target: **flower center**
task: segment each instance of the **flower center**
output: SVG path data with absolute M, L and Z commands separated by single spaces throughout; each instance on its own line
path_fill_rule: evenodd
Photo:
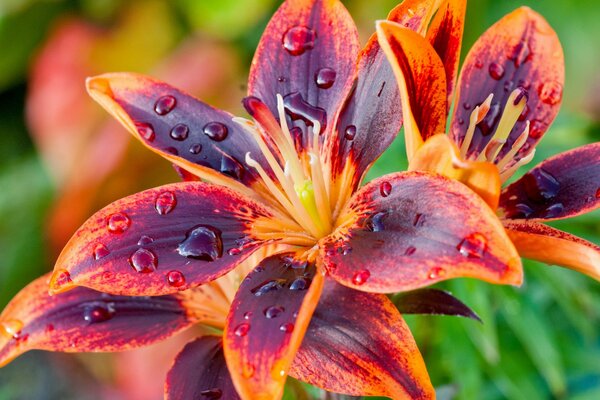
M 490 94 L 482 104 L 474 108 L 471 114 L 468 128 L 460 148 L 461 157 L 465 160 L 486 161 L 496 165 L 500 173 L 502 181 L 506 181 L 518 168 L 533 160 L 535 149 L 517 161 L 515 157 L 526 143 L 529 136 L 530 122 L 526 120 L 526 127 L 513 143 L 509 145 L 507 141 L 512 130 L 526 106 L 527 98 L 525 90 L 517 87 L 510 95 L 505 105 L 501 118 L 493 135 L 485 147 L 481 152 L 470 152 L 470 148 L 476 126 L 483 121 L 490 110 L 493 94 Z
M 278 93 L 277 98 L 278 122 L 266 106 L 260 100 L 251 97 L 246 99 L 244 103 L 249 112 L 258 123 L 244 118 L 234 118 L 233 120 L 249 132 L 256 141 L 270 169 L 270 173 L 247 152 L 245 163 L 257 171 L 275 204 L 298 224 L 304 231 L 304 245 L 306 245 L 306 235 L 312 239 L 312 244 L 332 231 L 332 211 L 330 199 L 331 185 L 329 174 L 324 174 L 325 165 L 321 159 L 320 144 L 321 123 L 315 119 L 308 122 L 307 129 L 311 129 L 312 139 L 307 149 L 298 150 L 287 122 L 283 98 Z M 289 244 L 301 244 L 294 240 L 287 239 Z M 286 237 L 291 232 L 286 231 Z

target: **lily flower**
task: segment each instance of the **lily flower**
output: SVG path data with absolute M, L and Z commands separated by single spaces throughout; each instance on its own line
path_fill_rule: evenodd
M 523 271 L 518 253 L 492 209 L 466 186 L 439 175 L 423 172 L 396 172 L 359 187 L 366 170 L 393 140 L 402 123 L 399 94 L 392 71 L 374 35 L 360 52 L 356 28 L 342 2 L 331 0 L 285 1 L 266 28 L 252 63 L 245 107 L 254 120 L 234 117 L 153 78 L 118 72 L 88 79 L 88 93 L 122 123 L 143 144 L 179 167 L 192 180 L 151 189 L 115 202 L 93 215 L 75 234 L 60 255 L 49 281 L 51 297 L 45 293 L 46 276 L 22 290 L 0 317 L 6 338 L 0 346 L 1 364 L 30 349 L 69 351 L 114 351 L 153 343 L 196 323 L 213 329 L 181 351 L 167 379 L 166 398 L 280 399 L 288 374 L 329 391 L 358 395 L 382 395 L 394 398 L 433 398 L 435 394 L 420 353 L 397 307 L 383 294 L 415 290 L 449 278 L 474 277 L 493 283 L 520 285 Z M 437 312 L 472 316 L 449 296 L 421 292 L 404 298 L 407 313 L 429 308 Z M 422 32 L 436 10 L 432 5 L 414 8 L 409 0 L 393 10 L 389 18 Z M 448 22 L 443 14 L 431 23 L 442 29 Z
M 573 217 L 597 209 L 600 205 L 600 143 L 592 143 L 552 157 L 540 163 L 519 179 L 502 188 L 503 184 L 521 167 L 532 160 L 536 146 L 557 115 L 561 103 L 564 83 L 564 56 L 558 37 L 543 17 L 525 6 L 505 16 L 480 37 L 468 54 L 461 71 L 449 131 L 445 136 L 447 118 L 455 85 L 464 21 L 465 0 L 450 1 L 445 11 L 451 21 L 443 30 L 430 30 L 421 35 L 394 22 L 382 21 L 377 24 L 378 38 L 394 70 L 402 95 L 402 108 L 405 118 L 406 146 L 410 170 L 436 172 L 463 183 L 480 195 L 497 213 L 521 256 L 570 268 L 600 280 L 600 246 L 549 226 L 545 222 Z M 431 3 L 425 0 L 417 3 Z

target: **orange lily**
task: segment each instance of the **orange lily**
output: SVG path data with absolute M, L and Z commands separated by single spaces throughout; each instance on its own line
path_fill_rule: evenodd
M 374 35 L 360 53 L 356 29 L 344 6 L 336 0 L 285 1 L 266 28 L 250 70 L 249 95 L 243 102 L 253 121 L 231 116 L 155 79 L 133 74 L 106 74 L 87 80 L 88 93 L 120 121 L 143 144 L 187 172 L 191 180 L 151 189 L 115 202 L 92 216 L 76 233 L 61 253 L 52 276 L 40 278 L 22 291 L 0 315 L 5 338 L 0 344 L 0 364 L 30 349 L 70 351 L 115 351 L 153 343 L 193 324 L 215 328 L 216 336 L 206 335 L 189 344 L 177 358 L 166 382 L 166 398 L 280 399 L 287 374 L 330 391 L 350 394 L 429 399 L 435 395 L 421 356 L 398 309 L 382 294 L 416 289 L 453 277 L 473 277 L 500 284 L 521 284 L 522 270 L 519 255 L 494 213 L 481 198 L 461 184 L 435 174 L 415 172 L 389 174 L 358 189 L 365 171 L 393 140 L 403 120 L 395 108 L 401 103 L 392 72 Z M 474 316 L 461 303 L 439 292 L 418 292 L 403 299 L 405 312 L 425 311 Z M 435 11 L 434 5 L 413 9 L 409 0 L 392 11 L 390 18 L 422 32 Z M 436 16 L 433 25 L 446 26 L 446 19 Z M 43 291 L 48 277 L 52 296 Z
M 394 22 L 382 21 L 377 24 L 378 38 L 393 68 L 402 93 L 402 109 L 406 119 L 405 128 L 409 169 L 436 172 L 463 183 L 480 195 L 499 215 L 508 234 L 521 256 L 574 269 L 600 280 L 600 247 L 583 239 L 543 224 L 548 221 L 572 217 L 597 209 L 600 205 L 600 143 L 593 143 L 555 156 L 542 162 L 519 179 L 502 189 L 502 185 L 522 166 L 532 160 L 537 144 L 552 122 L 559 110 L 564 82 L 564 65 L 563 52 L 557 35 L 540 15 L 528 8 L 522 7 L 504 17 L 480 37 L 468 54 L 461 71 L 449 134 L 445 135 L 447 117 L 455 83 L 464 22 L 465 0 L 448 1 L 445 13 L 451 22 L 436 30 L 430 30 L 420 35 Z M 425 0 L 416 3 L 430 3 Z

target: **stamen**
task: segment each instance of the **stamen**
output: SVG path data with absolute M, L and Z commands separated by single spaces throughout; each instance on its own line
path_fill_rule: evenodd
M 501 180 L 503 182 L 504 182 L 514 174 L 518 168 L 530 162 L 534 157 L 535 153 L 535 149 L 533 149 L 529 154 L 520 160 L 500 174 Z
M 515 141 L 510 149 L 504 156 L 501 160 L 500 159 L 497 164 L 498 170 L 502 172 L 505 167 L 512 161 L 514 157 L 525 144 L 529 136 L 530 126 L 530 121 L 527 120 L 525 128 L 521 134 Z
M 493 98 L 493 93 L 491 93 L 482 104 L 474 109 L 470 116 L 469 126 L 466 134 L 464 138 L 460 149 L 460 153 L 463 158 L 466 159 L 469 148 L 471 144 L 476 126 L 478 124 L 483 120 L 489 111 L 491 106 L 491 102 Z

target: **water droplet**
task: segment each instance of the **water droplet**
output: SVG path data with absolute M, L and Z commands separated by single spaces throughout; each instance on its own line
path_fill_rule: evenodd
M 596 191 L 595 196 L 597 199 L 600 199 L 600 186 Z
M 0 328 L 4 331 L 6 335 L 15 339 L 18 339 L 24 327 L 24 325 L 22 321 L 15 319 L 10 319 L 5 321 L 0 322 Z
M 336 78 L 336 71 L 330 68 L 320 68 L 315 75 L 315 82 L 318 87 L 322 89 L 327 89 L 333 86 Z
M 463 256 L 471 258 L 482 258 L 487 247 L 487 240 L 483 234 L 479 233 L 473 233 L 465 238 L 457 245 L 457 249 Z
M 292 333 L 294 329 L 294 324 L 292 323 L 285 323 L 280 326 L 280 331 L 287 333 Z
M 532 170 L 523 177 L 524 188 L 527 195 L 532 201 L 541 202 L 553 198 L 558 194 L 560 187 L 559 181 L 549 172 L 540 167 Z
M 155 203 L 155 208 L 159 215 L 165 215 L 171 212 L 175 208 L 177 201 L 174 193 L 170 191 L 164 191 L 157 196 Z
M 72 283 L 72 281 L 70 273 L 66 270 L 62 269 L 63 270 L 58 270 L 54 273 L 53 278 L 53 286 L 60 287 Z
M 154 242 L 154 239 L 148 236 L 144 235 L 140 237 L 137 244 L 141 246 L 144 246 Z
M 45 333 L 48 333 L 46 334 L 53 332 L 55 330 L 55 326 L 52 324 L 47 324 L 45 328 Z
M 233 178 L 239 181 L 243 180 L 245 169 L 239 161 L 233 157 L 224 154 L 221 159 L 220 172 Z
M 202 150 L 202 145 L 198 143 L 191 145 L 189 151 L 190 153 L 195 155 L 199 154 Z
M 366 221 L 365 225 L 365 229 L 371 232 L 379 232 L 385 230 L 384 221 L 388 213 L 383 211 L 382 212 L 378 212 L 374 214 L 369 218 Z
M 532 213 L 533 215 L 534 211 L 528 204 L 523 203 L 519 203 L 517 204 L 511 208 L 508 214 L 509 218 L 513 219 L 524 218 L 528 218 Z
M 556 203 L 547 207 L 543 212 L 541 216 L 543 218 L 554 218 L 558 217 L 563 213 L 564 209 L 564 205 L 561 203 Z
M 369 270 L 362 270 L 357 272 L 353 275 L 352 281 L 354 285 L 363 285 L 369 279 L 370 275 L 371 275 Z
M 178 155 L 178 150 L 174 147 L 168 147 L 163 150 L 166 152 L 174 155 Z
M 506 80 L 504 84 L 504 90 L 505 92 L 509 92 L 513 89 L 514 85 L 514 82 L 511 80 Z
M 489 69 L 489 73 L 492 78 L 496 80 L 501 80 L 505 73 L 504 67 L 500 64 L 494 62 L 490 64 Z
M 541 138 L 546 131 L 549 125 L 545 122 L 540 120 L 532 120 L 530 123 L 530 132 L 529 137 L 534 139 L 538 139 Z
M 248 320 L 252 317 L 253 313 L 254 312 L 248 311 L 243 314 L 243 318 L 246 320 Z
M 176 98 L 170 95 L 165 95 L 167 96 L 160 97 L 155 104 L 155 105 L 154 109 L 157 114 L 161 115 L 165 115 L 172 111 L 175 108 L 176 104 Z
M 417 213 L 414 218 L 413 221 L 413 226 L 416 227 L 420 227 L 424 225 L 425 219 L 424 215 L 420 213 Z
M 252 289 L 251 288 L 251 293 L 258 297 L 270 292 L 279 290 L 283 288 L 286 282 L 284 279 L 277 279 L 273 280 L 269 280 L 264 282 Z
M 416 248 L 414 246 L 410 246 L 405 250 L 404 255 L 409 256 L 413 255 L 416 251 Z
M 213 389 L 204 390 L 200 392 L 201 396 L 206 399 L 211 400 L 216 400 L 221 399 L 222 395 L 222 390 L 217 388 L 213 388 Z
M 285 311 L 284 307 L 280 306 L 271 306 L 266 308 L 263 312 L 266 318 L 268 319 L 272 319 L 276 318 L 280 315 Z
M 299 291 L 308 289 L 311 283 L 311 279 L 306 277 L 299 277 L 295 279 L 294 279 L 290 285 L 289 289 L 291 290 L 295 290 Z
M 316 38 L 316 32 L 310 28 L 305 26 L 296 26 L 287 30 L 283 36 L 282 41 L 283 46 L 288 52 L 290 54 L 294 56 L 298 56 L 313 48 Z
M 441 268 L 437 267 L 435 267 L 431 269 L 428 274 L 428 278 L 434 280 L 432 279 L 437 279 L 443 277 L 445 274 L 445 270 Z
M 355 125 L 348 125 L 345 129 L 344 136 L 346 139 L 347 140 L 352 141 L 355 137 L 357 130 Z
M 547 104 L 552 105 L 556 105 L 562 100 L 562 96 L 563 88 L 561 84 L 555 81 L 548 81 L 539 86 L 538 91 L 539 96 L 542 101 Z
M 103 244 L 99 243 L 95 246 L 93 254 L 95 260 L 98 260 L 110 254 L 110 252 L 106 246 Z
M 207 261 L 214 261 L 222 256 L 223 245 L 220 231 L 213 227 L 204 225 L 197 226 L 187 233 L 185 240 L 179 244 L 178 249 L 179 254 L 185 257 Z
M 182 272 L 175 270 L 173 270 L 167 273 L 167 281 L 170 286 L 176 287 L 180 287 L 184 286 L 186 282 L 185 277 Z
M 324 131 L 327 123 L 327 116 L 326 112 L 323 108 L 314 106 L 304 100 L 303 95 L 299 92 L 294 92 L 287 95 L 283 98 L 286 111 L 293 120 L 302 120 L 309 126 L 313 126 L 313 121 L 317 121 L 321 124 L 321 129 L 320 133 Z
M 107 222 L 108 230 L 113 233 L 123 233 L 130 227 L 131 221 L 128 216 L 124 213 L 120 212 L 121 213 L 115 213 L 109 216 Z
M 386 181 L 384 181 L 380 186 L 380 193 L 382 197 L 387 197 L 391 194 L 392 190 L 392 186 L 390 182 Z
M 183 124 L 177 124 L 171 129 L 170 133 L 170 137 L 175 140 L 180 141 L 186 140 L 189 134 L 189 129 L 187 125 Z
M 255 367 L 251 364 L 249 364 L 243 363 L 242 368 L 242 376 L 247 379 L 251 378 L 254 375 L 255 371 Z
M 218 122 L 210 122 L 204 126 L 203 131 L 206 136 L 215 141 L 219 142 L 224 140 L 228 135 L 228 130 L 227 126 L 222 123 Z
M 509 54 L 508 59 L 514 62 L 515 67 L 519 68 L 518 67 L 531 59 L 531 49 L 529 45 L 526 41 L 520 41 L 512 50 L 512 54 Z
M 149 250 L 142 248 L 140 248 L 133 253 L 129 260 L 130 265 L 139 273 L 150 273 L 155 271 L 157 267 L 157 259 L 155 255 Z
M 84 320 L 90 324 L 104 322 L 112 319 L 115 313 L 114 305 L 101 302 L 93 302 L 95 303 L 88 304 L 84 306 L 83 316 Z
M 464 104 L 463 102 L 463 107 L 465 110 L 469 110 L 473 107 L 472 106 L 470 103 L 466 102 Z
M 518 121 L 522 122 L 526 120 L 530 110 L 529 106 L 526 104 L 523 110 L 519 116 L 518 119 Z
M 150 142 L 152 142 L 155 138 L 155 133 L 152 125 L 147 123 L 139 122 L 135 124 L 136 128 L 141 137 L 146 140 Z
M 234 334 L 239 337 L 243 337 L 247 335 L 250 330 L 251 327 L 249 323 L 242 323 L 238 325 L 237 325 L 234 330 Z
M 238 248 L 232 248 L 228 250 L 228 254 L 232 256 L 236 256 L 240 254 L 241 254 L 242 250 Z
M 479 69 L 483 68 L 484 64 L 481 60 L 477 59 L 475 62 L 475 67 Z

